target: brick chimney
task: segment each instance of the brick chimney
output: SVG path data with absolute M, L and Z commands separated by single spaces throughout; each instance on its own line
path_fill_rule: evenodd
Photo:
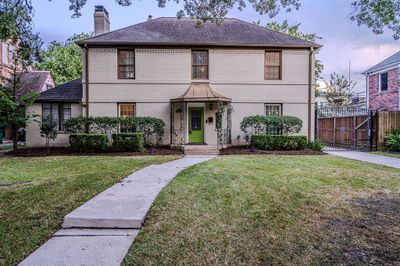
M 105 33 L 109 32 L 110 30 L 110 25 L 109 14 L 105 7 L 101 5 L 97 5 L 95 6 L 94 19 L 94 26 L 95 36 Z

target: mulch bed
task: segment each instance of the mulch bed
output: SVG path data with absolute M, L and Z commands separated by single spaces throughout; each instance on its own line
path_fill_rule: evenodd
M 234 146 L 236 147 L 232 147 L 224 149 L 220 151 L 220 155 L 325 155 L 325 153 L 316 151 L 310 149 L 300 150 L 278 151 L 253 150 L 252 150 L 247 146 Z
M 90 153 L 81 153 L 75 152 L 67 148 L 51 148 L 48 154 L 45 148 L 22 148 L 15 151 L 6 152 L 5 156 L 20 157 L 32 157 L 55 156 L 142 156 L 149 155 L 153 156 L 158 155 L 182 155 L 182 151 L 177 150 L 173 150 L 166 148 L 158 148 L 152 152 L 148 151 L 142 152 L 111 152 L 113 151 Z

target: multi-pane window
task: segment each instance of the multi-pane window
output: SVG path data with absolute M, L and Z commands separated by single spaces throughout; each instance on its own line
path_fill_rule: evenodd
M 135 79 L 135 51 L 133 50 L 118 50 L 118 78 L 121 79 Z
M 278 116 L 282 115 L 281 104 L 266 104 L 265 107 L 265 112 L 267 116 Z M 278 129 L 276 127 L 272 126 L 271 126 L 267 128 L 267 134 L 273 134 L 275 135 L 280 133 Z
M 282 55 L 281 51 L 265 51 L 265 61 L 264 76 L 266 80 L 280 80 L 282 75 L 281 70 L 282 62 Z
M 206 80 L 208 79 L 209 65 L 208 55 L 208 51 L 192 51 L 192 79 L 197 79 Z
M 119 104 L 119 117 L 123 118 L 127 118 L 134 117 L 135 115 L 135 105 L 133 104 Z M 123 132 L 133 132 L 134 130 L 134 128 L 129 127 L 122 125 L 121 124 L 120 131 Z
M 388 89 L 388 74 L 387 72 L 385 73 L 381 73 L 380 76 L 379 86 L 380 86 L 379 90 L 382 91 L 387 91 Z
M 45 117 L 51 115 L 56 122 L 57 123 L 57 127 L 59 131 L 63 131 L 64 127 L 64 121 L 68 120 L 71 116 L 71 104 L 53 103 L 43 103 L 42 108 L 42 116 Z

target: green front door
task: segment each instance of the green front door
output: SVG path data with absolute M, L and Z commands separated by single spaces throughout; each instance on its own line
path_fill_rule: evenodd
M 203 143 L 204 141 L 204 108 L 202 107 L 189 107 L 189 143 Z

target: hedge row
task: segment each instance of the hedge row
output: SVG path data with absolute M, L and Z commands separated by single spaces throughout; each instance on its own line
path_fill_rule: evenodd
M 298 136 L 276 135 L 253 135 L 251 138 L 251 145 L 258 149 L 265 150 L 304 150 L 307 146 L 307 136 Z
M 109 139 L 107 134 L 93 134 L 79 133 L 75 133 L 70 135 L 69 139 L 71 150 L 78 152 L 102 152 L 111 149 L 114 151 L 129 152 L 127 151 L 136 152 L 144 152 L 144 138 L 142 133 L 116 133 L 112 134 L 112 146 L 109 145 Z
M 245 135 L 246 140 L 249 141 L 253 135 L 268 134 L 268 132 L 275 131 L 279 134 L 284 135 L 294 134 L 299 133 L 302 127 L 303 123 L 301 119 L 293 116 L 280 116 L 274 115 L 270 116 L 262 115 L 256 115 L 243 118 L 240 125 L 241 131 L 243 131 Z
M 79 116 L 68 119 L 64 124 L 65 131 L 69 133 L 90 133 L 97 134 L 120 133 L 120 129 L 124 129 L 130 132 L 139 132 L 143 134 L 145 144 L 149 146 L 154 145 L 158 145 L 164 135 L 165 129 L 165 123 L 160 119 L 152 117 L 134 117 L 130 118 L 108 117 L 87 117 Z

